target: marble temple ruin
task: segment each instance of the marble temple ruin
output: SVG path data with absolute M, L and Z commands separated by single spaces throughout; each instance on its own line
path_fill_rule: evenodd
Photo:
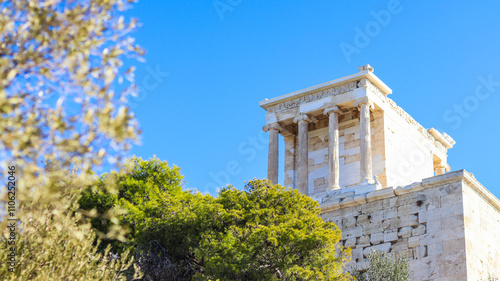
M 377 77 L 370 65 L 359 67 L 358 73 L 275 98 L 262 100 L 259 105 L 267 111 L 264 131 L 269 132 L 268 179 L 273 183 L 278 183 L 279 170 L 284 172 L 284 185 L 294 188 L 318 201 L 322 210 L 323 219 L 334 222 L 342 231 L 341 245 L 352 248 L 352 263 L 362 267 L 367 265 L 367 255 L 372 249 L 398 256 L 403 256 L 410 259 L 411 280 L 486 280 L 488 274 L 500 276 L 500 201 L 476 180 L 472 174 L 464 170 L 451 172 L 447 159 L 447 153 L 456 143 L 450 136 L 433 128 L 427 130 L 387 96 L 393 91 Z M 284 138 L 284 167 L 280 170 L 279 135 Z

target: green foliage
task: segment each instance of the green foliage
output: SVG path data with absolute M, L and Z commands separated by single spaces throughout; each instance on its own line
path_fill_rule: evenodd
M 137 264 L 145 274 L 142 280 L 146 281 L 155 280 L 191 280 L 195 272 L 192 265 L 187 260 L 183 261 L 179 261 L 174 264 L 167 256 L 167 251 L 156 241 L 151 241 L 150 243 L 142 245 L 135 249 L 136 253 L 135 255 Z
M 169 167 L 167 163 L 156 158 L 145 160 L 135 157 L 128 160 L 125 165 L 127 169 L 119 173 L 115 172 L 103 175 L 84 191 L 80 200 L 80 207 L 92 214 L 94 209 L 101 215 L 92 217 L 92 225 L 106 242 L 112 242 L 114 252 L 120 252 L 132 246 L 136 249 L 135 254 L 141 266 L 145 271 L 145 280 L 161 280 L 164 276 L 160 270 L 164 271 L 167 266 L 178 276 L 191 276 L 195 266 L 192 264 L 193 256 L 192 249 L 199 245 L 200 234 L 210 225 L 209 214 L 213 213 L 212 208 L 213 197 L 192 192 L 182 190 L 182 182 L 183 178 L 178 167 Z M 113 225 L 109 213 L 120 213 L 120 224 L 130 230 L 126 244 L 104 234 L 110 232 L 108 227 Z M 174 270 L 172 264 L 183 267 Z
M 136 26 L 136 20 L 127 21 L 121 13 L 128 7 L 129 0 L 78 0 L 74 1 L 54 0 L 49 1 L 31 0 L 1 1 L 0 6 L 0 80 L 0 148 L 9 165 L 16 165 L 23 176 L 19 193 L 20 199 L 33 196 L 28 189 L 37 187 L 37 196 L 43 197 L 55 191 L 45 177 L 45 161 L 58 162 L 64 167 L 79 169 L 83 177 L 96 165 L 101 165 L 105 157 L 114 162 L 118 152 L 128 148 L 137 135 L 137 123 L 126 105 L 126 97 L 135 87 L 130 83 L 119 85 L 114 81 L 125 76 L 131 79 L 133 70 L 122 69 L 125 57 L 139 57 L 143 52 L 127 34 Z M 0 168 L 0 176 L 4 177 L 7 169 L 3 164 Z
M 293 189 L 288 189 L 279 185 L 272 185 L 266 180 L 254 180 L 246 183 L 245 190 L 241 191 L 231 187 L 223 188 L 214 202 L 222 207 L 212 216 L 214 226 L 202 234 L 200 245 L 195 252 L 196 259 L 204 261 L 203 271 L 197 275 L 200 279 L 241 280 L 350 280 L 349 276 L 343 273 L 343 264 L 347 258 L 345 251 L 338 257 L 336 245 L 341 237 L 340 232 L 334 224 L 325 222 L 319 217 L 320 209 L 317 202 Z
M 320 209 L 318 203 L 294 190 L 275 185 L 263 180 L 254 180 L 247 183 L 245 190 L 241 191 L 229 186 L 221 190 L 217 198 L 207 195 L 181 189 L 182 177 L 177 167 L 170 168 L 166 163 L 155 158 L 148 161 L 133 157 L 129 162 L 129 172 L 105 175 L 87 190 L 82 197 L 81 205 L 87 209 L 97 209 L 102 213 L 108 212 L 114 208 L 124 209 L 126 213 L 121 218 L 121 223 L 133 229 L 128 240 L 140 249 L 148 248 L 154 242 L 157 256 L 179 267 L 177 274 L 190 277 L 195 272 L 194 280 L 350 280 L 350 276 L 343 273 L 343 263 L 347 260 L 348 252 L 335 247 L 340 238 L 340 232 L 335 225 L 323 221 L 319 216 Z M 116 194 L 105 193 L 99 186 L 109 184 L 110 178 L 116 183 Z M 153 260 L 151 251 L 139 250 L 139 257 Z M 105 228 L 98 220 L 93 224 L 100 232 L 105 232 Z M 155 280 L 144 266 L 145 277 Z
M 17 228 L 15 250 L 17 262 L 13 273 L 7 271 L 6 263 L 0 264 L 0 280 L 107 280 L 124 278 L 124 270 L 130 267 L 131 260 L 126 253 L 116 260 L 107 250 L 97 254 L 95 235 L 91 230 L 90 223 L 82 219 L 77 204 L 82 190 L 87 185 L 93 168 L 102 164 L 104 159 L 119 163 L 121 154 L 137 138 L 137 123 L 126 105 L 126 97 L 134 88 L 132 82 L 133 69 L 125 70 L 122 62 L 126 57 L 139 58 L 143 52 L 127 34 L 135 27 L 135 20 L 126 20 L 122 14 L 129 6 L 129 0 L 86 0 L 62 1 L 19 0 L 0 2 L 0 98 L 0 154 L 2 158 L 0 177 L 6 179 L 9 165 L 16 167 L 16 184 L 15 188 Z M 11 245 L 6 244 L 10 235 L 7 218 L 2 216 L 0 226 L 0 254 L 4 260 Z M 108 235 L 123 240 L 125 232 L 117 225 L 115 214 L 109 213 Z M 5 206 L 8 200 L 6 193 L 1 193 L 0 205 Z M 131 81 L 119 85 L 123 77 Z
M 98 253 L 92 242 L 95 238 L 95 233 L 89 228 L 89 224 L 79 225 L 73 215 L 63 216 L 59 214 L 55 215 L 49 212 L 42 213 L 45 217 L 39 212 L 33 212 L 39 218 L 27 225 L 18 239 L 17 244 L 15 272 L 10 272 L 6 261 L 0 264 L 0 276 L 5 280 L 126 280 L 127 270 L 131 267 L 133 260 L 126 251 L 121 257 L 114 258 L 107 248 L 103 253 Z M 0 256 L 4 257 L 4 261 L 10 252 L 8 243 L 1 243 L 0 250 Z
M 102 239 L 112 241 L 117 240 L 110 227 L 114 226 L 111 219 L 118 214 L 121 220 L 121 225 L 129 229 L 128 240 L 131 245 L 137 242 L 135 237 L 138 237 L 140 243 L 148 224 L 154 224 L 153 218 L 160 220 L 167 215 L 161 213 L 165 206 L 170 206 L 173 213 L 180 204 L 179 200 L 190 194 L 182 191 L 182 176 L 178 167 L 169 167 L 167 163 L 155 158 L 146 161 L 135 157 L 128 160 L 125 165 L 125 172 L 104 174 L 84 191 L 79 202 L 81 208 L 88 211 L 95 210 L 101 216 L 92 216 L 92 224 Z M 122 243 L 113 243 L 115 252 L 123 251 Z
M 72 176 L 67 177 L 67 171 L 51 172 L 51 180 L 57 181 L 61 191 L 52 202 L 42 201 L 35 201 L 21 209 L 23 218 L 17 226 L 16 238 L 13 245 L 7 238 L 9 233 L 4 231 L 0 244 L 0 256 L 6 261 L 9 254 L 15 253 L 14 272 L 9 271 L 11 264 L 4 262 L 0 263 L 0 280 L 123 280 L 134 275 L 138 279 L 140 271 L 131 269 L 133 259 L 126 251 L 120 256 L 113 255 L 108 248 L 101 253 L 98 252 L 98 247 L 93 244 L 97 236 L 89 224 L 82 217 L 80 213 L 75 212 L 77 207 L 73 198 L 77 198 L 74 188 L 83 188 L 85 183 Z M 2 230 L 11 222 L 4 217 L 1 223 Z M 71 205 L 59 206 L 61 202 L 69 203 Z
M 394 259 L 391 257 L 382 255 L 381 253 L 373 249 L 368 256 L 369 262 L 369 266 L 367 270 L 363 270 L 355 269 L 352 274 L 357 280 L 362 281 L 409 281 L 409 262 L 405 259 L 402 258 Z

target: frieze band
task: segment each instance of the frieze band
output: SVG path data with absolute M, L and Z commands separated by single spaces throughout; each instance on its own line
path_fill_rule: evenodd
M 289 101 L 281 103 L 277 105 L 267 108 L 268 113 L 272 113 L 294 108 L 299 106 L 302 104 L 311 102 L 331 96 L 333 96 L 354 90 L 361 87 L 357 84 L 359 84 L 360 80 L 355 81 L 351 82 L 332 88 L 328 89 L 318 92 Z

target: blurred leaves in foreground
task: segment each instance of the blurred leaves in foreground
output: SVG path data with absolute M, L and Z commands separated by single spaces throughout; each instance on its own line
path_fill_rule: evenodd
M 123 13 L 131 4 L 125 0 L 17 0 L 0 2 L 0 176 L 6 179 L 9 166 L 16 166 L 16 237 L 15 244 L 16 264 L 12 274 L 7 263 L 0 263 L 0 280 L 107 280 L 140 278 L 142 270 L 146 280 L 352 280 L 351 276 L 343 272 L 343 265 L 348 259 L 349 252 L 336 246 L 340 236 L 339 228 L 318 218 L 320 210 L 316 201 L 293 190 L 261 180 L 254 180 L 247 183 L 243 191 L 230 186 L 223 188 L 216 197 L 182 189 L 182 176 L 179 169 L 157 159 L 147 160 L 133 158 L 122 168 L 122 158 L 139 133 L 137 122 L 127 106 L 127 97 L 136 91 L 133 82 L 133 68 L 124 69 L 124 60 L 131 58 L 140 59 L 143 52 L 129 35 L 137 22 L 124 18 Z M 0 256 L 7 257 L 11 250 L 8 241 L 10 234 L 8 220 L 4 215 L 0 223 Z M 98 178 L 91 172 L 105 163 L 113 165 L 121 172 L 112 172 Z M 9 198 L 3 189 L 1 203 L 5 206 Z
M 18 0 L 0 2 L 0 133 L 0 176 L 6 181 L 9 166 L 15 166 L 17 235 L 15 242 L 16 263 L 14 273 L 8 272 L 7 263 L 0 263 L 0 280 L 107 280 L 124 278 L 124 270 L 129 269 L 132 261 L 124 251 L 119 260 L 108 252 L 98 252 L 89 223 L 81 217 L 77 205 L 82 189 L 87 186 L 92 176 L 91 170 L 107 162 L 119 167 L 120 159 L 139 133 L 136 121 L 127 106 L 127 96 L 136 90 L 133 84 L 133 69 L 124 69 L 123 61 L 128 58 L 137 59 L 144 53 L 129 35 L 137 21 L 122 16 L 132 1 L 120 0 Z M 11 246 L 6 243 L 10 234 L 3 211 L 0 226 L 0 255 L 4 261 Z M 0 191 L 3 210 L 8 200 L 6 188 Z M 125 232 L 117 226 L 113 230 L 117 239 L 123 238 Z

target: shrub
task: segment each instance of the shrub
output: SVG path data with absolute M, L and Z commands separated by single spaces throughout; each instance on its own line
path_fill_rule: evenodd
M 379 251 L 373 250 L 368 254 L 369 266 L 366 270 L 355 268 L 352 274 L 357 280 L 362 281 L 409 281 L 409 263 L 406 259 L 400 258 L 395 259 L 387 255 L 382 255 Z
M 155 158 L 146 161 L 139 158 L 133 158 L 128 161 L 130 168 L 127 172 L 104 175 L 84 192 L 80 205 L 86 209 L 107 212 L 116 208 L 124 209 L 126 213 L 120 217 L 120 223 L 133 231 L 127 236 L 128 244 L 136 247 L 136 256 L 145 276 L 151 280 L 160 280 L 172 274 L 179 280 L 275 280 L 351 280 L 350 274 L 343 274 L 343 266 L 350 254 L 336 246 L 340 238 L 340 231 L 334 224 L 325 222 L 319 217 L 320 209 L 317 202 L 293 189 L 271 184 L 266 180 L 253 180 L 248 182 L 243 191 L 230 186 L 222 189 L 216 198 L 191 191 L 182 190 L 182 179 L 179 168 L 168 166 L 166 162 Z M 108 181 L 113 181 L 117 191 L 113 194 L 102 191 L 100 185 L 112 185 Z M 92 225 L 99 231 L 104 232 L 108 221 L 104 225 L 101 220 L 95 220 Z M 119 242 L 113 242 L 113 247 L 120 248 Z

